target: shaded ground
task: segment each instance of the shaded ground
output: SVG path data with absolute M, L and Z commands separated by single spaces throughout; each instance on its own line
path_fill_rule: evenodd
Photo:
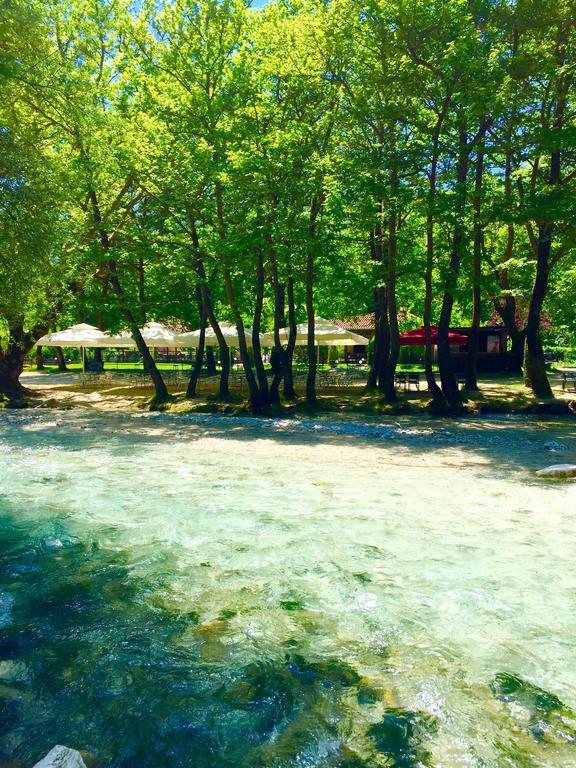
M 32 405 L 63 407 L 83 406 L 103 410 L 122 410 L 147 407 L 151 397 L 151 389 L 147 382 L 143 387 L 122 381 L 121 376 L 100 380 L 97 386 L 82 384 L 79 374 L 30 373 L 23 374 L 22 383 L 38 395 Z M 553 401 L 538 401 L 524 384 L 520 377 L 492 375 L 486 375 L 480 379 L 480 390 L 476 392 L 463 392 L 464 407 L 471 413 L 500 413 L 531 412 L 568 413 L 576 399 L 576 393 L 563 391 L 560 374 L 551 374 L 550 378 L 555 397 Z M 431 401 L 424 383 L 419 390 L 414 388 L 398 390 L 398 402 L 393 405 L 386 404 L 379 395 L 367 394 L 362 385 L 319 387 L 320 402 L 314 412 L 369 414 L 417 413 L 425 410 Z M 184 396 L 185 383 L 168 386 L 175 399 L 163 409 L 178 412 L 211 412 L 240 413 L 246 410 L 246 386 L 242 377 L 233 377 L 231 381 L 232 402 L 227 404 L 217 403 L 214 399 L 217 389 L 217 377 L 199 380 L 198 397 L 187 401 Z M 304 402 L 285 404 L 270 414 L 310 413 Z

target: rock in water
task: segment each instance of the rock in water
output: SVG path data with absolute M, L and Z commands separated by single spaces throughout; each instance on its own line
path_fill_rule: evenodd
M 566 451 L 566 445 L 563 444 L 556 441 L 548 441 L 544 443 L 544 447 L 548 450 L 553 452 L 562 451 Z
M 551 479 L 563 479 L 576 477 L 576 465 L 566 464 L 561 464 L 557 465 L 553 465 L 537 471 L 536 475 L 540 477 Z
M 0 627 L 8 626 L 12 621 L 12 610 L 14 602 L 14 598 L 9 594 L 4 592 L 0 592 Z
M 56 745 L 42 760 L 35 764 L 34 768 L 87 768 L 79 752 L 73 749 L 60 745 Z

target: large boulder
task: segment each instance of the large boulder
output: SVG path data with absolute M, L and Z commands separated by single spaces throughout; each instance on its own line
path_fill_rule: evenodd
M 550 479 L 564 479 L 576 477 L 576 465 L 568 464 L 560 464 L 556 465 L 553 465 L 537 471 L 536 475 L 543 478 Z
M 34 768 L 87 768 L 79 752 L 73 749 L 61 745 L 57 745 L 41 760 L 35 764 Z

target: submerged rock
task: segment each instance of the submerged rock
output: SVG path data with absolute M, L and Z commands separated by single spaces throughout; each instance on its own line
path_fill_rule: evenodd
M 431 735 L 436 731 L 437 723 L 436 719 L 427 713 L 410 711 L 398 708 L 389 708 L 385 713 L 382 721 L 371 726 L 368 733 L 373 739 L 376 749 L 388 757 L 391 768 L 421 768 L 429 764 L 431 753 L 427 750 L 425 745 Z
M 27 670 L 24 663 L 9 659 L 0 661 L 0 681 L 10 683 L 26 681 L 27 675 Z
M 73 749 L 60 745 L 56 745 L 42 760 L 35 764 L 34 768 L 87 768 L 80 753 Z
M 0 627 L 5 627 L 11 624 L 12 620 L 12 611 L 14 603 L 14 598 L 8 593 L 4 592 L 0 592 Z
M 499 673 L 495 677 L 490 686 L 495 697 L 506 705 L 517 721 L 525 720 L 527 729 L 537 741 L 565 742 L 571 744 L 576 744 L 576 714 L 555 695 L 515 675 L 507 673 Z M 520 713 L 515 712 L 519 709 Z
M 576 465 L 568 464 L 560 464 L 556 465 L 553 465 L 537 471 L 536 476 L 551 479 L 564 479 L 576 477 Z
M 556 441 L 548 441 L 544 443 L 544 447 L 548 450 L 553 452 L 564 451 L 566 450 L 566 445 L 563 444 Z

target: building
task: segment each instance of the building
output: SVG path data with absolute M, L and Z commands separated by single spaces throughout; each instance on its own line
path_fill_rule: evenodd
M 502 372 L 512 369 L 508 348 L 508 334 L 505 327 L 493 325 L 479 327 L 478 372 Z M 345 319 L 337 319 L 332 322 L 345 330 L 356 332 L 372 340 L 375 334 L 375 317 L 374 312 Z M 401 346 L 400 362 L 419 363 L 423 362 L 424 347 L 415 347 Z M 455 365 L 457 371 L 464 371 L 466 366 L 468 350 L 467 345 L 456 348 L 451 348 Z M 361 359 L 367 360 L 368 356 L 368 349 L 364 347 L 345 348 L 345 356 L 346 362 L 356 362 Z M 467 335 L 471 334 L 471 327 L 452 327 L 451 331 Z M 398 321 L 404 322 L 408 317 L 413 318 L 404 311 Z

